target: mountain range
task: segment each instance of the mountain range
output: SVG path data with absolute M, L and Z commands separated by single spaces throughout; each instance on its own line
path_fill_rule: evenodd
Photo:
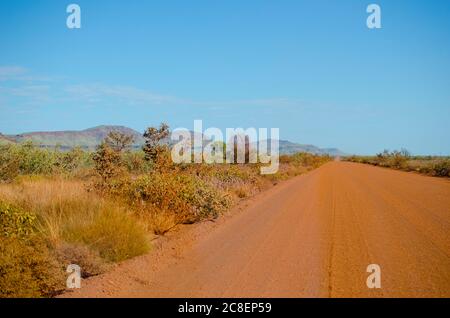
M 63 149 L 69 149 L 77 146 L 87 149 L 93 149 L 112 131 L 118 131 L 125 134 L 132 135 L 134 138 L 133 148 L 141 147 L 144 143 L 144 139 L 141 133 L 133 129 L 123 126 L 103 125 L 79 131 L 65 131 L 43 132 L 32 132 L 15 135 L 4 135 L 0 133 L 0 144 L 21 143 L 21 142 L 30 141 L 42 147 L 54 147 L 58 146 Z M 313 145 L 295 143 L 287 140 L 280 140 L 279 145 L 281 154 L 292 154 L 298 152 L 305 152 L 315 154 L 328 154 L 332 156 L 341 156 L 345 154 L 337 148 L 320 148 Z

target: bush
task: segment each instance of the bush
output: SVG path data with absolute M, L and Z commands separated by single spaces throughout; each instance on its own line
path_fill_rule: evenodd
M 71 172 L 85 163 L 85 153 L 80 149 L 75 149 L 68 152 L 61 152 L 58 150 L 52 150 L 35 147 L 32 142 L 27 142 L 17 145 L 18 144 L 0 146 L 0 181 L 11 181 L 20 174 L 23 175 L 34 175 L 41 174 L 48 175 L 57 172 Z
M 34 228 L 36 217 L 32 214 L 24 211 L 14 206 L 0 202 L 0 297 L 33 297 L 50 296 L 64 288 L 64 277 L 62 269 L 51 254 L 43 238 L 35 233 Z
M 95 170 L 105 183 L 108 180 L 118 176 L 121 172 L 121 157 L 120 152 L 115 151 L 104 142 L 98 146 L 95 152 L 92 157 L 95 165 Z
M 198 178 L 187 175 L 179 175 L 178 180 L 183 186 L 179 192 L 179 196 L 187 202 L 193 207 L 193 214 L 189 217 L 187 221 L 194 222 L 211 217 L 215 218 L 219 216 L 220 213 L 227 209 L 230 205 L 230 201 L 227 195 L 220 192 L 215 189 L 202 180 Z
M 17 238 L 7 237 L 0 237 L 0 297 L 41 297 L 52 296 L 64 289 L 65 276 L 62 268 L 53 258 L 43 240 L 36 236 L 32 236 L 26 240 L 21 240 Z
M 446 160 L 442 160 L 438 162 L 433 164 L 431 169 L 433 173 L 433 175 L 443 177 L 450 177 L 450 160 L 448 159 Z
M 104 141 L 109 147 L 118 152 L 122 152 L 122 151 L 130 148 L 134 141 L 134 137 L 131 135 L 126 134 L 119 131 L 112 131 L 105 137 Z
M 0 235 L 4 237 L 19 238 L 23 238 L 27 237 L 33 233 L 36 217 L 34 214 L 26 212 L 19 208 L 6 203 L 0 202 Z
M 0 181 L 12 181 L 15 177 L 19 175 L 20 171 L 20 158 L 14 146 L 10 145 L 0 145 Z
M 66 267 L 71 264 L 75 264 L 80 266 L 81 270 L 81 277 L 86 278 L 92 276 L 98 275 L 106 271 L 108 267 L 105 262 L 100 256 L 99 253 L 90 249 L 85 245 L 77 243 L 69 243 L 63 242 L 56 247 L 56 256 L 59 262 Z
M 86 167 L 90 165 L 90 159 L 88 153 L 84 152 L 81 148 L 74 148 L 67 152 L 62 152 L 54 151 L 57 158 L 55 164 L 55 168 L 61 173 L 71 173 L 81 168 L 82 167 Z
M 149 176 L 144 176 L 139 178 L 131 184 L 129 191 L 128 197 L 133 201 L 144 206 L 148 204 L 156 208 L 168 211 L 172 211 L 180 222 L 193 222 L 210 217 L 217 217 L 230 203 L 227 196 L 212 187 L 197 177 L 185 174 L 163 173 L 154 173 Z
M 56 159 L 57 159 L 55 153 L 47 149 L 41 149 L 34 146 L 32 142 L 25 142 L 25 143 L 14 147 L 18 147 L 17 148 L 18 155 L 20 159 L 20 170 L 21 174 L 51 174 L 54 170 Z
M 151 127 L 147 128 L 143 135 L 145 139 L 145 145 L 143 146 L 143 150 L 145 154 L 145 159 L 154 162 L 158 161 L 158 156 L 168 151 L 168 146 L 162 143 L 168 137 L 170 133 L 168 124 L 162 123 L 159 128 Z
M 152 163 L 146 160 L 145 159 L 145 153 L 142 151 L 128 151 L 123 154 L 123 162 L 125 166 L 130 173 L 134 173 L 138 174 L 147 173 L 151 171 L 152 165 Z

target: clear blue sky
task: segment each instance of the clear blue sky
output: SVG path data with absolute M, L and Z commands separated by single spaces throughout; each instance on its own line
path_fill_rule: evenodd
M 102 124 L 121 124 L 141 131 L 147 126 L 166 121 L 173 127 L 193 128 L 193 119 L 203 119 L 205 126 L 228 127 L 279 127 L 282 139 L 325 147 L 337 147 L 349 153 L 373 153 L 385 149 L 406 148 L 415 154 L 450 154 L 450 1 L 385 1 L 331 0 L 327 1 L 247 0 L 138 0 L 116 1 L 112 0 L 32 1 L 0 1 L 0 132 L 11 134 L 28 131 L 82 129 Z M 72 2 L 80 5 L 82 12 L 82 29 L 70 31 L 66 26 L 66 6 Z M 369 30 L 366 26 L 366 6 L 371 3 L 380 4 L 382 11 L 382 30 Z

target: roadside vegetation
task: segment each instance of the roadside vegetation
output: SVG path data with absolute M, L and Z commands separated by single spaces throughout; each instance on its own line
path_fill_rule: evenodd
M 65 290 L 66 268 L 69 264 L 78 264 L 81 268 L 83 277 L 97 275 L 107 270 L 113 264 L 146 253 L 151 247 L 150 241 L 156 235 L 162 235 L 179 225 L 217 218 L 241 199 L 251 196 L 280 181 L 309 171 L 330 160 L 330 157 L 300 153 L 290 156 L 281 156 L 279 173 L 272 175 L 260 175 L 260 164 L 173 164 L 170 158 L 170 148 L 161 142 L 169 133 L 169 127 L 163 124 L 157 128 L 148 128 L 144 135 L 146 142 L 142 150 L 130 150 L 134 138 L 117 132 L 112 133 L 92 152 L 77 148 L 67 151 L 41 148 L 29 142 L 18 144 L 11 143 L 0 145 L 0 297 L 51 297 Z
M 368 164 L 376 166 L 391 168 L 406 171 L 414 171 L 422 174 L 439 177 L 450 177 L 450 157 L 434 156 L 413 156 L 406 150 L 403 149 L 399 151 L 395 150 L 391 151 L 386 150 L 374 156 L 350 156 L 343 159 L 347 161 Z

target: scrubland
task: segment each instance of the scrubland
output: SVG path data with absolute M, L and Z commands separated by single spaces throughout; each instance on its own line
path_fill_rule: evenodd
M 450 177 L 450 158 L 441 156 L 411 156 L 407 150 L 393 151 L 384 150 L 383 152 L 373 156 L 350 156 L 343 159 L 347 161 L 368 164 L 376 166 L 391 168 L 406 171 L 414 171 L 422 174 L 439 177 Z
M 30 143 L 1 145 L 0 151 L 0 297 L 51 297 L 65 290 L 66 268 L 69 264 L 78 264 L 82 269 L 82 278 L 101 274 L 114 264 L 145 253 L 151 249 L 151 239 L 157 235 L 163 235 L 178 225 L 192 223 L 207 219 L 217 218 L 240 200 L 253 195 L 282 180 L 307 172 L 330 160 L 329 156 L 319 156 L 303 153 L 280 157 L 280 168 L 278 174 L 261 176 L 259 164 L 172 164 L 169 149 L 154 141 L 167 135 L 156 129 L 147 134 L 148 139 L 154 138 L 141 150 L 130 150 L 127 146 L 132 142 L 124 136 L 113 135 L 91 152 L 76 148 L 64 152 L 57 149 L 44 149 Z

